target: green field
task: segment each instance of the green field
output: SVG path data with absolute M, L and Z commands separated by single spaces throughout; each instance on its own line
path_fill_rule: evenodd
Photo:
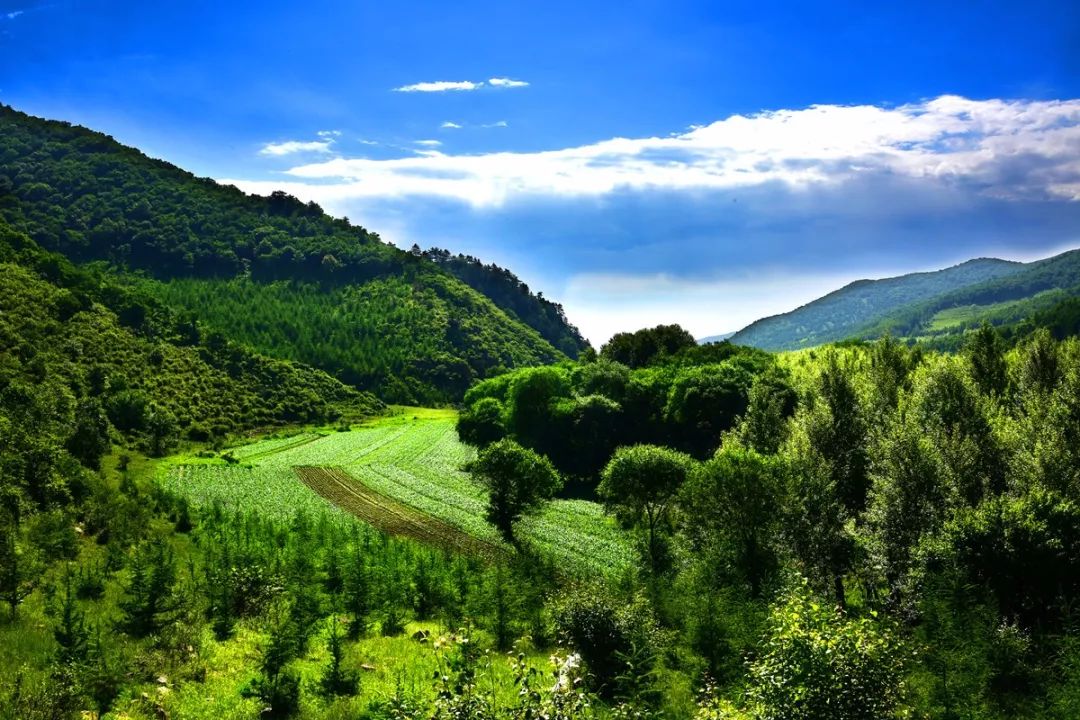
M 329 514 L 347 520 L 350 516 L 301 483 L 295 467 L 338 467 L 366 488 L 493 545 L 504 547 L 495 529 L 484 520 L 486 493 L 461 468 L 476 452 L 459 441 L 455 430 L 455 411 L 397 407 L 396 412 L 345 432 L 309 433 L 270 438 L 228 450 L 237 463 L 177 456 L 167 463 L 161 479 L 167 488 L 191 499 L 197 505 L 217 503 L 241 509 L 257 509 L 264 515 L 290 516 L 299 509 L 314 514 Z M 521 521 L 518 533 L 523 540 L 565 565 L 588 571 L 619 571 L 633 564 L 633 550 L 627 537 L 597 503 L 580 500 L 556 500 L 545 505 L 540 512 Z

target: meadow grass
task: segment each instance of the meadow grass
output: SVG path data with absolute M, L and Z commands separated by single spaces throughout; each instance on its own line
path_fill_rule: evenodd
M 299 510 L 315 516 L 329 515 L 345 521 L 345 513 L 301 483 L 293 468 L 305 466 L 339 467 L 371 489 L 487 541 L 502 544 L 496 529 L 484 519 L 487 494 L 462 467 L 476 455 L 474 449 L 460 442 L 455 431 L 456 411 L 396 406 L 385 416 L 371 419 L 344 432 L 325 429 L 267 438 L 229 449 L 226 453 L 238 462 L 231 464 L 220 458 L 177 456 L 164 462 L 161 480 L 167 489 L 182 494 L 201 507 L 217 503 L 233 509 L 254 509 L 266 515 L 289 518 Z M 520 522 L 518 530 L 521 539 L 557 561 L 561 565 L 587 572 L 620 573 L 634 564 L 634 552 L 630 539 L 596 503 L 580 500 L 554 500 Z

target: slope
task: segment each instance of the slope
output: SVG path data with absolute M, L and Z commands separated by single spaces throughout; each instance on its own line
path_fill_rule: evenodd
M 342 351 L 355 359 L 350 366 L 312 351 L 289 337 L 260 338 L 230 326 L 231 336 L 280 357 L 307 361 L 395 400 L 430 401 L 452 399 L 472 380 L 507 366 L 547 363 L 565 357 L 534 329 L 428 259 L 398 250 L 348 220 L 330 218 L 314 203 L 305 204 L 281 192 L 259 198 L 199 177 L 122 145 L 108 136 L 60 122 L 41 120 L 0 105 L 0 216 L 46 249 L 59 252 L 77 262 L 104 261 L 125 272 L 139 271 L 156 280 L 198 279 L 211 284 L 239 277 L 250 284 L 254 298 L 267 283 L 284 282 L 298 295 L 314 292 L 356 292 L 349 312 L 307 312 L 310 308 L 296 308 L 315 335 L 358 337 L 357 345 Z M 421 333 L 411 335 L 407 346 L 371 330 L 396 325 L 404 312 L 435 318 Z M 213 299 L 216 318 L 235 317 L 252 298 L 232 303 L 232 293 L 210 290 L 199 297 Z M 200 299 L 164 290 L 161 297 L 201 313 L 209 310 Z M 362 289 L 376 279 L 382 285 L 367 294 Z
M 841 340 L 857 334 L 860 329 L 879 321 L 898 309 L 961 288 L 1010 276 L 1022 271 L 1025 265 L 1018 263 L 986 258 L 973 260 L 940 271 L 917 273 L 879 280 L 859 280 L 790 312 L 758 320 L 730 337 L 731 342 L 771 350 L 790 350 Z
M 73 454 L 92 465 L 112 440 L 126 439 L 158 455 L 182 437 L 203 441 L 249 429 L 301 422 L 328 422 L 343 416 L 358 418 L 383 410 L 381 402 L 309 367 L 259 356 L 175 315 L 152 298 L 109 284 L 109 280 L 77 268 L 60 256 L 45 251 L 0 221 L 0 384 L 0 391 L 13 405 L 52 407 L 51 415 L 75 428 Z
M 959 335 L 985 321 L 1001 327 L 1010 327 L 1030 322 L 1080 294 L 1080 250 L 1073 250 L 1052 257 L 1022 265 L 1019 271 L 1009 275 L 977 283 L 895 310 L 877 321 L 857 329 L 853 334 L 862 337 L 879 337 L 887 332 L 896 336 L 917 337 L 947 344 L 950 337 Z

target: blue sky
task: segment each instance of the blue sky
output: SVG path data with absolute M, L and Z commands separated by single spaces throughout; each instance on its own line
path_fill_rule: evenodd
M 853 279 L 940 267 L 978 255 L 1035 258 L 1080 245 L 1080 8 L 1075 2 L 935 2 L 877 3 L 733 2 L 382 2 L 230 3 L 40 2 L 0 0 L 0 100 L 30 113 L 85 124 L 195 172 L 263 193 L 281 187 L 378 232 L 398 245 L 444 246 L 508 266 L 547 296 L 560 301 L 592 340 L 654 322 L 680 322 L 700 336 L 734 330 L 761 316 L 790 309 Z

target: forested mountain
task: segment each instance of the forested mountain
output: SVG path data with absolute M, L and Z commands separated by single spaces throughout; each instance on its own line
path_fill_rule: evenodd
M 1023 264 L 993 259 L 976 259 L 940 271 L 909 274 L 880 280 L 862 280 L 854 282 L 790 312 L 758 320 L 730 337 L 731 342 L 772 350 L 787 350 L 813 346 L 848 338 L 867 325 L 882 319 L 895 310 L 964 287 L 1014 274 L 1024 269 Z
M 313 338 L 345 340 L 338 356 L 325 353 L 284 332 L 266 332 L 249 324 L 233 323 L 227 328 L 232 337 L 281 358 L 304 358 L 346 380 L 395 400 L 434 401 L 456 398 L 472 380 L 503 368 L 554 361 L 582 346 L 579 337 L 559 311 L 520 288 L 493 291 L 494 302 L 436 263 L 382 243 L 377 235 L 279 192 L 267 197 L 250 196 L 153 159 L 102 134 L 65 123 L 41 120 L 2 106 L 0 110 L 0 217 L 47 250 L 59 252 L 77 262 L 104 261 L 124 272 L 138 271 L 161 283 L 189 281 L 171 289 L 153 282 L 143 286 L 171 302 L 215 319 L 236 318 L 267 297 L 288 298 L 292 321 L 309 329 Z M 529 322 L 560 343 L 561 351 L 545 340 Z M 406 317 L 424 317 L 421 328 L 400 321 Z M 233 281 L 234 288 L 215 287 L 221 281 Z M 334 295 L 335 302 L 323 302 L 322 292 Z M 474 280 L 477 286 L 499 286 Z M 336 303 L 344 297 L 347 311 Z
M 913 337 L 947 344 L 984 321 L 1016 331 L 1044 326 L 1056 326 L 1059 336 L 1070 333 L 1053 318 L 1060 314 L 1058 307 L 1067 308 L 1080 293 L 1080 251 L 1072 250 L 1053 257 L 1023 265 L 1018 272 L 966 286 L 893 311 L 880 320 L 857 330 L 854 334 L 861 337 L 878 337 L 887 332 L 896 336 Z
M 205 441 L 243 430 L 297 422 L 327 422 L 342 416 L 360 416 L 381 411 L 383 404 L 367 393 L 360 392 L 317 370 L 290 362 L 265 358 L 228 341 L 221 333 L 208 332 L 191 318 L 175 314 L 154 298 L 73 266 L 65 257 L 44 250 L 0 221 L 0 348 L 0 393 L 4 398 L 0 414 L 14 412 L 7 441 L 17 446 L 19 436 L 38 444 L 59 433 L 79 459 L 92 466 L 114 439 L 138 444 L 154 454 L 162 454 L 182 438 Z M 37 427 L 46 416 L 50 427 Z

